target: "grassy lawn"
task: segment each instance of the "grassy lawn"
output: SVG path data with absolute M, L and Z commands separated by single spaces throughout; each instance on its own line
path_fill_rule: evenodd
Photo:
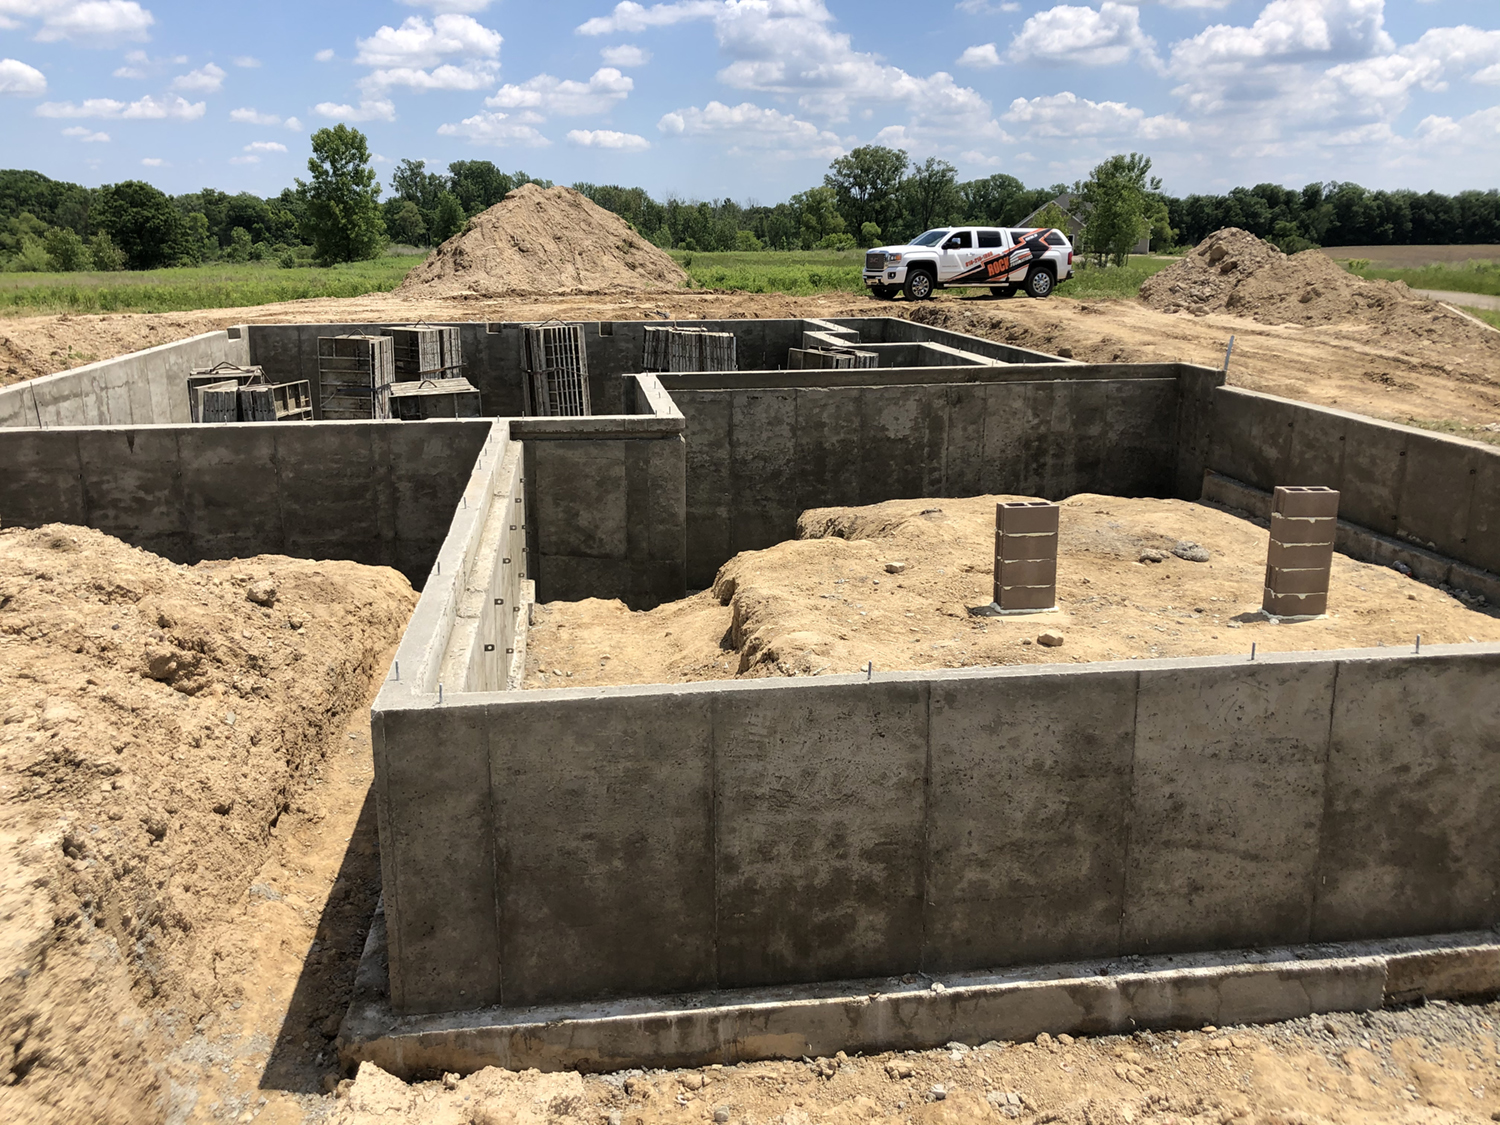
M 864 293 L 862 278 L 863 253 L 859 251 L 753 252 L 720 252 L 716 253 L 673 251 L 672 256 L 688 271 L 693 288 L 722 289 L 758 293 L 784 293 L 803 296 L 821 292 Z M 1132 258 L 1127 266 L 1098 268 L 1075 264 L 1075 277 L 1056 290 L 1059 297 L 1086 299 L 1134 296 L 1144 279 L 1174 263 L 1175 259 L 1142 256 Z
M 273 262 L 235 264 L 227 263 L 136 272 L 98 273 L 0 273 L 0 315 L 27 315 L 55 313 L 165 312 L 252 306 L 299 299 L 353 297 L 396 289 L 408 271 L 423 259 L 419 256 L 394 256 L 325 268 L 314 267 L 283 269 Z
M 1462 263 L 1433 265 L 1414 269 L 1386 269 L 1360 268 L 1353 271 L 1360 277 L 1405 282 L 1410 288 L 1462 292 L 1500 296 L 1500 263 L 1476 261 Z

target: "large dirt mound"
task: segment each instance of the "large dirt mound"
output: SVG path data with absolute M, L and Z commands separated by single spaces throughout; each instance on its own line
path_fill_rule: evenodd
M 181 567 L 87 528 L 55 526 L 0 531 L 0 920 L 0 1027 L 7 1048 L 0 1062 L 0 1121 L 157 1121 L 179 1100 L 166 1055 L 207 1014 L 253 1004 L 266 983 L 245 972 L 249 905 L 280 894 L 251 885 L 286 814 L 318 801 L 310 785 L 321 774 L 329 741 L 364 700 L 384 654 L 400 633 L 416 598 L 405 578 L 390 569 L 272 557 Z
M 414 297 L 497 297 L 530 293 L 599 292 L 628 289 L 678 288 L 688 276 L 668 255 L 635 233 L 624 220 L 571 189 L 527 184 L 513 191 L 498 204 L 473 218 L 462 232 L 441 245 L 420 266 L 411 271 L 397 292 Z
M 1199 315 L 1222 312 L 1273 324 L 1291 323 L 1307 325 L 1333 324 L 1354 321 L 1399 328 L 1430 325 L 1434 315 L 1450 319 L 1452 326 L 1486 332 L 1430 300 L 1415 295 L 1404 283 L 1362 279 L 1346 271 L 1320 250 L 1309 250 L 1291 256 L 1240 228 L 1225 228 L 1209 236 L 1182 260 L 1143 282 L 1139 294 L 1150 306 L 1169 312 L 1186 311 Z

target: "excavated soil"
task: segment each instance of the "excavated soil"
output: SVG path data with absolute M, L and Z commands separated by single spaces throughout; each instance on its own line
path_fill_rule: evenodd
M 272 1041 L 285 1030 L 289 998 L 270 1020 L 233 1032 L 236 1021 L 264 1015 L 288 966 L 266 973 L 262 931 L 275 920 L 274 946 L 302 963 L 315 913 L 291 925 L 276 916 L 293 893 L 274 862 L 287 832 L 333 819 L 335 857 L 345 855 L 363 797 L 328 789 L 328 778 L 345 775 L 347 722 L 368 723 L 361 712 L 416 599 L 408 582 L 392 569 L 274 557 L 179 566 L 83 527 L 0 531 L 0 949 L 0 1121 L 141 1122 L 213 1117 L 214 1090 L 287 1072 L 298 1048 L 274 1057 Z M 337 973 L 300 989 L 318 1022 L 341 1014 L 349 983 Z M 355 911 L 366 926 L 379 872 L 365 869 Z M 329 879 L 316 889 L 324 901 L 349 897 Z M 317 1071 L 300 1085 L 316 1088 Z
M 950 1044 L 941 1050 L 669 1071 L 633 1071 L 600 1076 L 483 1070 L 471 1076 L 408 1086 L 368 1063 L 341 1091 L 335 1125 L 541 1125 L 560 1122 L 608 1125 L 697 1125 L 708 1122 L 753 1125 L 848 1125 L 875 1120 L 921 1125 L 1001 1125 L 1012 1120 L 1037 1125 L 1464 1125 L 1500 1116 L 1500 1052 L 1495 1030 L 1500 1004 L 1461 1006 L 1438 1002 L 1419 1009 L 1317 1017 L 1264 1027 L 1084 1038 L 1040 1036 L 1033 1043 Z
M 411 271 L 397 292 L 406 296 L 440 297 L 496 297 L 528 293 L 551 294 L 639 289 L 678 289 L 688 277 L 671 257 L 634 232 L 624 220 L 591 202 L 579 192 L 562 186 L 546 189 L 529 183 L 513 191 L 499 203 L 471 219 L 463 231 L 436 249 L 422 264 Z
M 1323 621 L 1275 624 L 1260 615 L 1268 534 L 1263 525 L 1209 506 L 1181 501 L 1078 495 L 1062 503 L 1058 612 L 1000 618 L 974 617 L 968 611 L 992 601 L 995 503 L 1008 497 L 894 501 L 868 507 L 810 510 L 799 521 L 799 539 L 738 556 L 722 567 L 712 589 L 646 612 L 630 612 L 621 602 L 598 600 L 538 605 L 528 641 L 526 688 L 547 688 L 853 673 L 871 663 L 881 671 L 1197 656 L 1234 653 L 1325 650 L 1414 644 L 1500 641 L 1500 613 L 1477 600 L 1423 585 L 1391 570 L 1335 555 L 1330 613 Z M 1207 549 L 1206 562 L 1187 561 L 1171 552 L 1187 542 Z M 1037 643 L 1044 631 L 1062 637 L 1057 648 Z

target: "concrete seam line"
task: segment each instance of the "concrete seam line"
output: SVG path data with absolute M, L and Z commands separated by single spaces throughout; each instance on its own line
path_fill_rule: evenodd
M 1141 690 L 1141 677 L 1138 669 L 1133 676 L 1131 736 L 1131 752 L 1128 777 L 1129 792 L 1125 807 L 1121 873 L 1119 883 L 1119 915 L 1115 948 L 1117 952 L 1124 949 L 1130 885 L 1130 864 L 1133 839 L 1135 799 L 1135 779 L 1139 721 L 1139 706 Z
M 1330 704 L 1323 759 L 1322 783 L 1323 787 L 1322 806 L 1317 835 L 1317 851 L 1312 870 L 1313 883 L 1310 896 L 1307 941 L 1314 941 L 1319 931 L 1319 914 L 1322 903 L 1322 889 L 1326 882 L 1324 871 L 1324 849 L 1332 800 L 1331 778 L 1334 727 L 1339 705 L 1339 682 L 1343 661 L 1335 661 L 1330 696 Z

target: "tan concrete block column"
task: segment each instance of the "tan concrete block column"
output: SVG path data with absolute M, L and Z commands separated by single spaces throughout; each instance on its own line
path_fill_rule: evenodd
M 1339 491 L 1321 487 L 1276 487 L 1274 494 L 1263 609 L 1269 615 L 1279 617 L 1315 617 L 1327 613 L 1332 558 L 1340 497 Z
M 1058 552 L 1059 510 L 1058 505 L 1048 502 L 1011 502 L 997 504 L 994 576 L 994 602 L 1001 612 L 1036 612 L 1055 608 Z

